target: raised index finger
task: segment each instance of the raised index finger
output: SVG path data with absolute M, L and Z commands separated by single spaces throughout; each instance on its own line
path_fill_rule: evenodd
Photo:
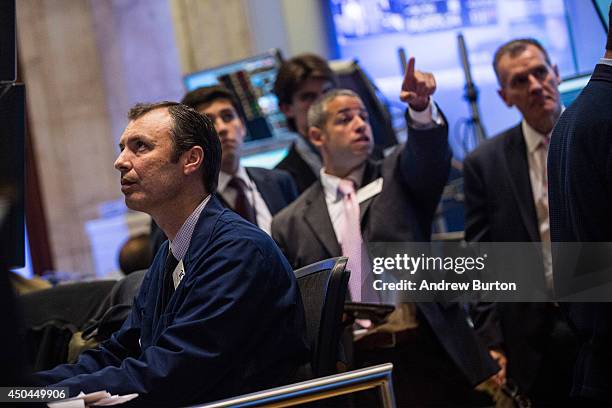
M 413 91 L 415 87 L 415 58 L 411 57 L 408 62 L 402 86 L 402 90 Z

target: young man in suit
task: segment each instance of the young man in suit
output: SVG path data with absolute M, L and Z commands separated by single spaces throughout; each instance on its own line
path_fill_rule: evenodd
M 304 311 L 293 271 L 270 237 L 261 230 L 222 206 L 215 194 L 221 158 L 221 146 L 212 121 L 184 104 L 162 102 L 155 104 L 138 104 L 129 112 L 129 124 L 120 139 L 120 154 L 114 165 L 121 175 L 121 190 L 130 209 L 149 213 L 169 239 L 158 252 L 143 281 L 129 316 L 119 331 L 95 350 L 85 351 L 75 365 L 62 365 L 37 375 L 40 384 L 69 387 L 71 397 L 79 393 L 106 390 L 113 394 L 140 393 L 134 404 L 141 406 L 184 406 L 223 398 L 277 385 L 286 381 L 301 363 L 309 358 L 305 337 Z
M 296 187 L 290 174 L 282 170 L 271 170 L 254 167 L 244 167 L 240 165 L 241 151 L 247 131 L 244 122 L 240 116 L 237 99 L 232 92 L 221 86 L 202 87 L 190 92 L 183 98 L 182 103 L 195 109 L 199 112 L 207 115 L 213 122 L 221 143 L 222 148 L 221 167 L 217 192 L 227 206 L 249 221 L 257 225 L 269 234 L 271 221 L 273 216 L 293 201 L 298 195 Z
M 612 203 L 612 167 L 612 114 L 612 28 L 609 28 L 605 53 L 596 66 L 589 82 L 574 102 L 561 116 L 553 132 L 548 160 L 551 233 L 553 242 L 586 242 L 577 264 L 575 259 L 565 260 L 566 255 L 575 256 L 577 251 L 553 247 L 554 270 L 555 282 L 559 282 L 561 295 L 576 272 L 585 275 L 596 266 L 595 271 L 609 270 L 609 250 L 605 249 L 603 256 L 597 251 L 593 252 L 594 243 L 601 242 L 608 243 L 612 241 L 612 216 L 610 210 Z M 572 396 L 582 400 L 575 402 L 584 406 L 610 406 L 612 399 L 610 392 L 612 381 L 612 351 L 612 303 L 566 303 L 562 305 L 577 332 L 580 350 L 574 369 Z M 596 264 L 597 258 L 601 259 L 602 263 Z M 612 7 L 609 14 L 612 22 Z
M 360 98 L 350 90 L 331 90 L 312 105 L 308 115 L 310 141 L 320 149 L 324 165 L 320 172 L 320 178 L 295 201 L 272 220 L 272 235 L 294 267 L 300 267 L 323 259 L 342 255 L 349 256 L 348 268 L 351 272 L 349 288 L 353 301 L 372 300 L 369 296 L 367 258 L 362 252 L 362 243 L 381 242 L 429 241 L 433 216 L 448 176 L 451 155 L 447 140 L 448 130 L 445 120 L 430 97 L 436 88 L 433 75 L 414 70 L 414 59 L 410 59 L 401 94 L 402 99 L 410 105 L 408 111 L 409 135 L 407 143 L 382 161 L 370 160 L 373 143 L 372 131 L 368 121 L 368 115 Z M 365 366 L 391 360 L 394 364 L 394 386 L 399 406 L 462 405 L 473 403 L 470 388 L 495 373 L 499 369 L 480 345 L 473 330 L 468 326 L 465 312 L 456 304 L 421 303 L 399 305 L 385 329 L 376 328 L 356 344 L 358 365 Z
M 499 94 L 508 107 L 516 106 L 523 116 L 521 123 L 484 142 L 464 160 L 465 221 L 465 237 L 467 241 L 494 242 L 543 242 L 532 252 L 525 252 L 522 256 L 529 256 L 540 269 L 538 273 L 542 290 L 552 291 L 552 263 L 551 259 L 546 164 L 550 134 L 562 111 L 562 107 L 558 87 L 560 80 L 557 66 L 552 64 L 546 50 L 534 39 L 517 39 L 502 45 L 495 54 L 493 66 L 500 85 Z M 507 375 L 537 404 L 551 404 L 567 402 L 571 377 L 571 367 L 575 353 L 572 335 L 559 309 L 551 303 L 499 303 L 477 311 L 476 325 L 495 357 L 503 365 L 507 362 Z
M 281 63 L 274 86 L 274 90 L 279 102 L 279 107 L 286 117 L 290 130 L 297 133 L 297 138 L 291 146 L 286 157 L 275 168 L 288 171 L 294 179 L 300 194 L 317 180 L 322 163 L 320 154 L 310 141 L 308 137 L 307 114 L 309 108 L 316 99 L 327 91 L 335 87 L 335 78 L 331 69 L 325 60 L 315 54 L 302 54 Z

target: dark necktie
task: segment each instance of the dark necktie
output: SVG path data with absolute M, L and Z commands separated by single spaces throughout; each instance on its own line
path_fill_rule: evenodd
M 257 225 L 255 209 L 254 208 L 249 201 L 246 193 L 247 187 L 245 182 L 241 179 L 237 177 L 234 177 L 229 181 L 228 186 L 232 188 L 236 191 L 236 198 L 234 206 L 234 211 L 240 215 L 245 219 L 253 224 Z
M 175 290 L 174 286 L 173 277 L 173 273 L 176 268 L 178 264 L 178 260 L 174 257 L 171 251 L 169 250 L 164 269 L 164 273 L 162 291 L 161 295 L 162 299 L 161 308 L 162 315 L 168 304 L 171 297 Z

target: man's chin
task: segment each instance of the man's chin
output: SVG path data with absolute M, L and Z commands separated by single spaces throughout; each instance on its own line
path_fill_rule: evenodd
M 127 207 L 131 210 L 137 211 L 146 212 L 146 210 L 144 204 L 141 199 L 139 200 L 131 195 L 126 195 L 124 198 L 125 203 Z

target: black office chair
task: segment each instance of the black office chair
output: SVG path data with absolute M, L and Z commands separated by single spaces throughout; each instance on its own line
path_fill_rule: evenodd
M 314 378 L 337 373 L 336 364 L 338 360 L 340 339 L 343 331 L 342 317 L 350 273 L 346 269 L 347 257 L 339 257 L 318 262 L 296 270 L 295 273 L 302 297 L 305 311 L 307 330 L 307 335 L 312 354 L 310 372 L 304 376 Z
M 59 364 L 67 362 L 70 340 L 75 332 L 81 329 L 86 322 L 94 316 L 100 305 L 113 288 L 115 281 L 109 280 L 73 283 L 57 286 L 52 288 L 23 295 L 17 298 L 23 313 L 25 332 L 22 339 L 25 345 L 30 364 L 35 371 L 50 369 Z

